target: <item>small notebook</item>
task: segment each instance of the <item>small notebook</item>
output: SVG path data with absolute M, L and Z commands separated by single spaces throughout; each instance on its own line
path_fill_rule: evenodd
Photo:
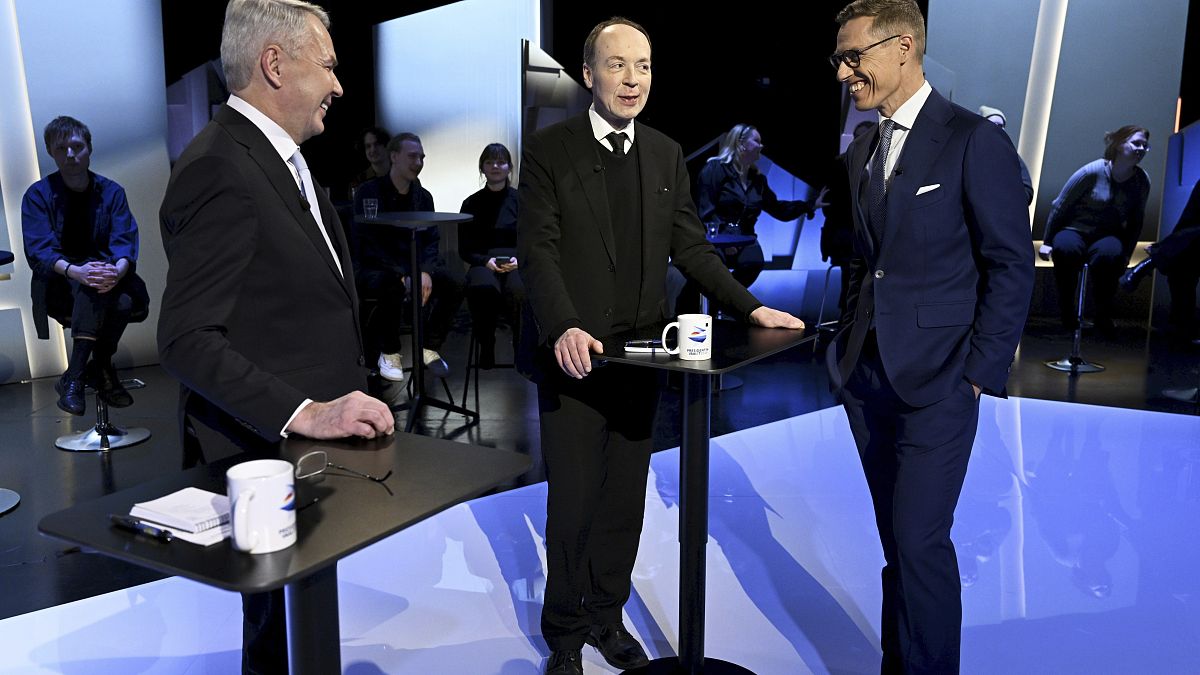
M 192 533 L 179 530 L 171 530 L 173 537 L 177 539 L 207 547 L 219 542 L 231 536 L 231 525 L 227 523 L 196 533 Z
M 229 499 L 225 496 L 193 487 L 189 487 L 151 501 L 135 504 L 130 511 L 131 516 L 159 523 L 165 526 L 182 539 L 181 533 L 198 533 L 214 529 L 229 522 L 230 514 Z

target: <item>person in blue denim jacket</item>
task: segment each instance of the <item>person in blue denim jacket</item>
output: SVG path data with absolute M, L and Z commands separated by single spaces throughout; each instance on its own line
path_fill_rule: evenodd
M 59 408 L 76 416 L 84 413 L 84 384 L 93 384 L 101 398 L 112 407 L 126 407 L 133 399 L 121 384 L 111 360 L 127 324 L 146 318 L 149 301 L 145 285 L 134 272 L 138 253 L 138 226 L 128 206 L 122 186 L 89 170 L 92 147 L 90 130 L 81 121 L 63 115 L 52 120 L 44 130 L 44 143 L 58 170 L 28 187 L 22 202 L 22 225 L 25 254 L 34 276 L 31 288 L 33 317 L 39 338 L 49 338 L 49 316 L 72 329 L 72 344 L 67 369 L 56 384 Z

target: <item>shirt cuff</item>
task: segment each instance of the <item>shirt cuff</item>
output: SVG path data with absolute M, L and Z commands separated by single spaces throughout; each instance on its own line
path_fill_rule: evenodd
M 288 427 L 304 408 L 314 401 L 311 399 L 305 399 L 296 409 L 288 419 L 283 427 L 280 431 L 280 436 L 284 439 L 289 437 Z

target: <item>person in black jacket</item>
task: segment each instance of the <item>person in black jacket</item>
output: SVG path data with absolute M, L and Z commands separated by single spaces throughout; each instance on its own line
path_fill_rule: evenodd
M 369 315 L 365 315 L 364 340 L 368 363 L 377 364 L 381 377 L 394 381 L 403 381 L 400 358 L 401 341 L 400 329 L 410 275 L 410 232 L 404 228 L 356 222 L 353 229 L 354 270 L 356 282 L 362 299 L 377 301 Z M 461 286 L 439 255 L 440 232 L 435 226 L 417 231 L 421 301 L 427 315 L 422 357 L 429 372 L 438 377 L 446 377 L 450 369 L 438 352 L 448 333 L 461 299 Z M 434 201 L 430 192 L 421 185 L 418 176 L 423 168 L 425 155 L 420 138 L 414 133 L 397 134 L 387 143 L 392 166 L 388 174 L 364 183 L 356 192 L 355 215 L 363 215 L 365 199 L 376 199 L 379 212 L 435 211 Z
M 1197 285 L 1200 281 L 1200 180 L 1194 187 L 1187 203 L 1174 229 L 1167 237 L 1145 248 L 1149 256 L 1137 265 L 1129 268 L 1121 278 L 1121 286 L 1128 291 L 1134 290 L 1143 278 L 1157 270 L 1167 278 L 1171 297 L 1170 316 L 1172 335 L 1180 341 L 1200 344 L 1200 332 L 1196 317 Z
M 486 182 L 485 186 L 465 199 L 459 212 L 474 215 L 474 220 L 458 225 L 459 256 L 468 264 L 466 296 L 480 350 L 479 367 L 490 368 L 495 365 L 495 331 L 503 303 L 513 324 L 514 353 L 519 342 L 519 327 L 520 309 L 525 293 L 517 268 L 516 241 L 517 192 L 510 184 L 512 161 L 510 152 L 502 143 L 491 143 L 484 148 L 479 160 L 479 172 Z
M 718 154 L 708 160 L 697 179 L 696 202 L 699 217 L 711 234 L 737 233 L 756 236 L 755 225 L 763 210 L 780 221 L 790 221 L 806 215 L 811 217 L 817 200 L 779 200 L 767 183 L 766 177 L 756 166 L 763 148 L 760 132 L 749 124 L 737 124 L 723 137 Z M 744 286 L 749 288 L 764 268 L 764 258 L 761 246 L 757 240 L 747 246 L 717 247 L 734 276 Z

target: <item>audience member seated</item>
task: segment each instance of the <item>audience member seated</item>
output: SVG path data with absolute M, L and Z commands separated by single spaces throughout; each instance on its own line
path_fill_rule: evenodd
M 696 201 L 699 216 L 710 232 L 752 235 L 756 237 L 755 225 L 762 210 L 781 221 L 789 221 L 814 212 L 816 200 L 779 200 L 756 165 L 763 147 L 760 132 L 749 124 L 737 124 L 723 137 L 718 154 L 706 163 L 697 180 Z M 717 247 L 736 279 L 748 288 L 756 279 L 764 267 L 763 251 L 758 241 L 742 247 Z
M 71 328 L 72 340 L 67 369 L 55 385 L 59 408 L 74 415 L 84 414 L 84 384 L 91 384 L 106 403 L 114 407 L 127 407 L 134 401 L 117 376 L 112 360 L 126 325 L 146 318 L 149 302 L 145 284 L 135 273 L 138 250 L 138 228 L 121 185 L 89 170 L 92 147 L 90 130 L 80 121 L 63 115 L 50 122 L 44 129 L 44 143 L 58 170 L 28 187 L 22 202 L 22 224 L 25 254 L 34 276 L 31 289 L 33 317 L 39 339 L 49 339 L 48 316 Z
M 1001 110 L 990 106 L 981 105 L 979 109 L 979 114 L 989 121 L 1003 129 L 1006 129 L 1006 116 Z M 1026 164 L 1023 159 L 1018 154 L 1018 159 L 1020 166 L 1022 183 L 1024 187 L 1027 204 L 1032 203 L 1034 196 L 1034 191 L 1031 177 Z
M 388 131 L 380 127 L 375 126 L 364 129 L 360 134 L 359 141 L 356 145 L 358 150 L 363 153 L 368 164 L 366 168 L 352 178 L 350 184 L 351 192 L 356 191 L 359 186 L 368 181 L 385 176 L 389 173 L 391 165 L 390 155 L 387 149 L 391 136 Z
M 1150 184 L 1148 174 L 1138 166 L 1150 148 L 1148 129 L 1134 125 L 1127 125 L 1104 135 L 1106 146 L 1103 157 L 1085 165 L 1074 173 L 1053 203 L 1047 218 L 1039 255 L 1043 260 L 1052 259 L 1063 325 L 1070 331 L 1076 327 L 1078 275 L 1084 263 L 1089 264 L 1097 329 L 1107 332 L 1113 329 L 1113 305 L 1119 277 L 1127 265 L 1141 231 Z
M 354 229 L 354 256 L 355 278 L 361 299 L 376 302 L 371 311 L 363 314 L 365 348 L 368 359 L 376 359 L 381 377 L 395 381 L 402 381 L 400 326 L 410 281 L 410 232 L 404 228 L 356 223 Z M 441 378 L 449 374 L 449 367 L 438 352 L 448 333 L 461 298 L 461 283 L 453 276 L 439 255 L 440 232 L 436 226 L 417 231 L 418 260 L 421 300 L 426 316 L 422 359 L 430 373 Z M 418 176 L 424 165 L 425 154 L 419 137 L 411 133 L 401 133 L 390 140 L 387 147 L 391 164 L 389 174 L 363 183 L 356 194 L 355 214 L 363 214 L 363 199 L 377 199 L 379 212 L 435 211 L 433 196 L 420 183 Z
M 501 143 L 492 143 L 485 147 L 479 159 L 479 170 L 486 183 L 484 187 L 464 200 L 460 212 L 473 215 L 473 220 L 459 225 L 458 244 L 460 257 L 468 264 L 466 296 L 480 350 L 479 366 L 486 369 L 495 366 L 495 332 L 502 306 L 506 309 L 512 326 L 514 355 L 519 343 L 521 307 L 526 292 L 519 276 L 516 254 L 517 191 L 510 185 L 512 161 L 509 150 Z
M 1200 345 L 1200 328 L 1196 318 L 1197 285 L 1200 281 L 1200 180 L 1194 186 L 1187 203 L 1173 231 L 1159 242 L 1149 245 L 1146 249 L 1149 256 L 1137 265 L 1128 269 L 1121 279 L 1123 289 L 1133 291 L 1142 279 L 1156 270 L 1167 278 L 1171 301 L 1170 312 L 1171 337 L 1179 342 Z

